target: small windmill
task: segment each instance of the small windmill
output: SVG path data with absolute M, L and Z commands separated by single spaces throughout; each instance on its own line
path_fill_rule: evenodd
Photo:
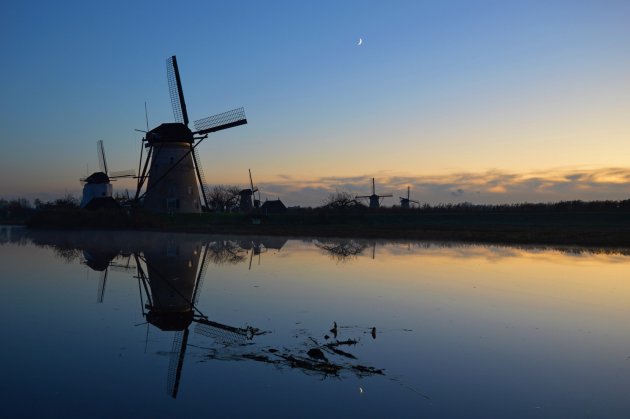
M 204 204 L 208 209 L 208 190 L 196 147 L 211 133 L 247 123 L 243 107 L 199 120 L 194 122 L 195 132 L 188 127 L 189 120 L 176 58 L 172 56 L 167 61 L 167 76 L 172 107 L 176 123 L 164 123 L 147 132 L 142 142 L 140 163 L 142 167 L 142 149 L 149 148 L 138 182 L 135 197 L 136 202 L 143 200 L 143 207 L 154 212 L 173 212 L 190 213 L 201 212 L 199 191 L 200 186 Z M 146 182 L 146 191 L 141 192 Z
M 82 199 L 80 207 L 92 209 L 97 208 L 105 208 L 118 207 L 117 203 L 113 200 L 112 195 L 113 190 L 110 181 L 119 178 L 130 178 L 135 176 L 135 172 L 131 170 L 122 171 L 109 173 L 108 170 L 106 157 L 102 140 L 97 140 L 97 152 L 100 172 L 96 172 L 85 178 L 82 178 L 81 181 L 84 185 Z
M 247 169 L 249 170 L 250 185 L 251 189 L 244 189 L 239 192 L 240 197 L 239 210 L 242 212 L 249 212 L 254 209 L 258 209 L 260 205 L 260 192 L 258 187 L 254 187 L 252 178 L 251 169 Z M 258 192 L 258 199 L 255 198 L 255 193 Z M 253 199 L 253 205 L 252 202 L 252 197 Z
M 372 208 L 379 208 L 383 199 L 388 197 L 392 197 L 393 195 L 392 194 L 378 195 L 376 194 L 375 189 L 375 181 L 373 177 L 372 180 L 372 194 L 368 196 L 356 196 L 355 199 L 369 199 L 369 207 Z
M 414 203 L 418 205 L 419 205 L 419 202 L 415 200 L 411 200 L 410 197 L 410 188 L 408 185 L 407 192 L 407 196 L 406 198 L 402 197 L 399 197 L 400 201 L 401 208 L 407 208 L 407 209 L 411 207 L 410 203 Z

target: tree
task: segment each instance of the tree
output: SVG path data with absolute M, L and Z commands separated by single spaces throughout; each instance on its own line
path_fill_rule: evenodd
M 78 208 L 80 203 L 80 201 L 71 194 L 66 194 L 66 196 L 65 197 L 56 199 L 52 204 L 49 203 L 48 205 L 54 208 Z
M 221 212 L 228 211 L 235 207 L 238 203 L 240 189 L 236 186 L 220 185 L 215 185 L 209 190 L 208 199 L 211 209 Z
M 324 208 L 337 209 L 351 208 L 362 207 L 363 205 L 356 200 L 349 192 L 343 191 L 337 191 L 330 194 L 324 202 L 323 206 Z

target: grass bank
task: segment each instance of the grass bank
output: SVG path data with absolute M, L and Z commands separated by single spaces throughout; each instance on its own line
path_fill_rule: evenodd
M 577 210 L 573 209 L 521 210 L 512 208 L 508 210 L 490 209 L 473 211 L 452 209 L 436 211 L 390 209 L 372 210 L 363 209 L 349 210 L 300 210 L 279 214 L 260 215 L 229 213 L 177 214 L 173 215 L 153 214 L 141 211 L 87 211 L 76 209 L 66 209 L 38 211 L 25 222 L 30 228 L 128 230 L 149 230 L 259 235 L 308 236 L 421 239 L 426 240 L 449 240 L 496 243 L 547 244 L 617 247 L 630 247 L 630 211 L 622 208 Z

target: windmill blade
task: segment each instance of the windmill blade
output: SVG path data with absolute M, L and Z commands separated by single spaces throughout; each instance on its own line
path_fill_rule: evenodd
M 110 178 L 125 177 L 133 177 L 137 176 L 135 170 L 131 169 L 127 170 L 119 171 L 112 172 L 109 176 Z
M 167 381 L 167 393 L 174 399 L 177 397 L 179 385 L 181 378 L 181 374 L 185 356 L 189 332 L 187 328 L 183 331 L 176 332 L 174 339 L 169 362 L 169 367 Z
M 253 181 L 251 171 L 251 169 L 248 169 L 249 173 L 251 189 L 252 191 L 252 195 L 255 192 L 254 189 Z
M 177 63 L 176 56 L 171 56 L 167 61 L 167 76 L 174 117 L 176 121 L 188 125 L 189 121 L 185 102 Z
M 100 171 L 106 174 L 107 174 L 107 166 L 104 148 L 102 140 L 98 140 L 97 143 L 97 152 L 99 161 L 99 165 Z
M 106 285 L 108 270 L 109 269 L 105 269 L 105 270 L 101 272 L 99 281 L 97 297 L 97 303 L 103 303 Z
M 236 109 L 202 119 L 198 120 L 193 123 L 197 131 L 193 133 L 201 135 L 241 125 L 247 124 L 247 120 L 245 116 L 244 108 L 241 107 Z
M 237 328 L 232 326 L 226 325 L 205 319 L 194 320 L 197 324 L 195 326 L 195 333 L 199 334 L 226 342 L 234 343 L 252 339 L 254 334 L 251 327 L 245 328 Z
M 209 201 L 208 197 L 210 190 L 206 182 L 204 173 L 198 153 L 197 149 L 196 147 L 192 149 L 192 156 L 197 177 L 200 184 L 205 207 L 209 209 Z

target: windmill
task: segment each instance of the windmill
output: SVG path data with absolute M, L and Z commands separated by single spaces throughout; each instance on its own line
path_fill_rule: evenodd
M 112 189 L 111 180 L 119 178 L 129 178 L 135 176 L 135 171 L 129 170 L 109 173 L 102 139 L 97 141 L 97 152 L 100 171 L 92 174 L 80 180 L 84 184 L 82 198 L 80 207 L 90 209 L 119 207 L 112 197 Z
M 244 189 L 239 192 L 240 197 L 239 210 L 242 212 L 249 212 L 254 209 L 258 209 L 260 205 L 260 192 L 258 188 L 254 186 L 252 178 L 251 169 L 247 169 L 249 170 L 250 185 L 251 189 Z M 255 198 L 255 193 L 258 192 L 258 199 Z M 253 198 L 253 205 L 252 202 L 252 196 Z
M 145 248 L 143 254 L 135 253 L 137 273 L 141 294 L 141 304 L 142 314 L 148 322 L 163 331 L 174 332 L 167 382 L 167 392 L 172 398 L 177 398 L 189 338 L 191 324 L 195 322 L 194 333 L 225 342 L 234 342 L 243 343 L 254 338 L 258 330 L 251 327 L 239 328 L 212 321 L 198 309 L 197 302 L 210 259 L 208 242 L 201 247 L 196 243 L 181 243 L 167 243 Z
M 372 194 L 368 196 L 356 196 L 355 199 L 369 199 L 369 207 L 372 208 L 379 208 L 383 199 L 387 197 L 391 197 L 394 195 L 390 194 L 382 195 L 377 195 L 375 191 L 375 181 L 373 177 L 372 180 Z
M 408 185 L 407 192 L 407 196 L 406 198 L 402 197 L 399 197 L 400 201 L 401 208 L 407 208 L 407 209 L 411 207 L 410 203 L 414 203 L 418 205 L 419 205 L 419 202 L 415 200 L 411 200 L 410 197 L 410 188 Z
M 208 208 L 208 190 L 196 147 L 211 133 L 247 123 L 243 107 L 195 121 L 193 132 L 188 126 L 189 120 L 176 58 L 172 56 L 167 61 L 167 76 L 172 107 L 176 123 L 164 123 L 153 129 L 148 131 L 142 141 L 140 164 L 143 168 L 139 177 L 135 197 L 136 202 L 143 200 L 144 208 L 154 212 L 166 212 L 197 213 L 202 211 L 199 193 L 200 186 L 204 205 Z M 142 166 L 142 148 L 148 148 L 146 159 Z M 146 182 L 146 188 L 143 194 L 141 192 Z

